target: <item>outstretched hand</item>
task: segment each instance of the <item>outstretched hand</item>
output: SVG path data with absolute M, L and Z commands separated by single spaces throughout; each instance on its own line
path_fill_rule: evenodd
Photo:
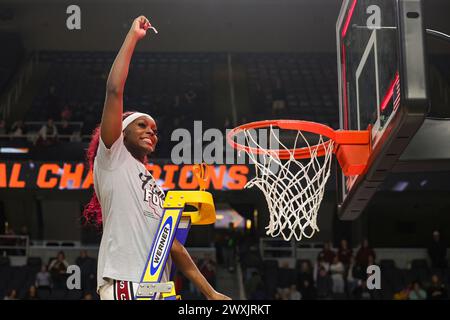
M 144 16 L 140 16 L 134 20 L 130 29 L 130 33 L 132 33 L 135 37 L 136 35 L 137 40 L 141 40 L 145 36 L 148 29 L 151 28 L 156 32 L 158 32 L 152 26 L 148 19 Z

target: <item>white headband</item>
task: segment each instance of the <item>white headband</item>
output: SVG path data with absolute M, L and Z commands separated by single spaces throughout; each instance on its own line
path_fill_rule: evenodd
M 155 120 L 149 115 L 144 113 L 134 112 L 136 113 L 134 113 L 130 115 L 122 121 L 122 131 L 131 123 L 138 118 L 143 116 L 153 121 Z

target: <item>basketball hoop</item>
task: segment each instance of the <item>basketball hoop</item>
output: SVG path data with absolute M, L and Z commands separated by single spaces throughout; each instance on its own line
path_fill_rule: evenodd
M 294 236 L 299 242 L 303 237 L 310 238 L 319 230 L 317 224 L 317 215 L 325 190 L 325 186 L 330 174 L 332 154 L 336 154 L 340 166 L 346 176 L 357 175 L 365 171 L 371 149 L 370 142 L 370 129 L 365 131 L 334 130 L 324 124 L 298 120 L 268 120 L 249 123 L 234 128 L 227 135 L 227 141 L 234 148 L 240 151 L 245 151 L 255 166 L 256 176 L 246 184 L 245 188 L 256 186 L 264 193 L 270 214 L 269 224 L 266 228 L 267 234 L 273 237 L 281 236 L 286 240 L 290 240 Z M 274 141 L 279 147 L 275 149 L 271 148 L 272 142 L 267 146 L 262 146 L 253 133 L 260 129 L 269 129 L 268 133 L 270 141 Z M 297 131 L 292 147 L 287 146 L 278 135 L 274 128 L 293 131 Z M 309 141 L 311 135 L 317 137 L 315 143 Z M 239 141 L 234 141 L 240 134 L 245 136 Z

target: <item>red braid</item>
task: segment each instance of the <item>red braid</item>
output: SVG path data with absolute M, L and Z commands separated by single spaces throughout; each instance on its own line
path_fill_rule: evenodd
M 94 189 L 93 195 L 89 203 L 85 207 L 83 211 L 83 215 L 85 224 L 92 224 L 100 228 L 102 225 L 102 215 L 101 206 Z M 93 172 L 94 162 L 97 152 L 100 140 L 100 124 L 94 130 L 92 134 L 90 143 L 86 152 L 86 158 L 89 165 L 89 169 Z M 127 112 L 123 114 L 123 119 L 124 119 L 135 112 Z
M 102 217 L 101 206 L 99 202 L 96 194 L 94 189 L 93 195 L 89 203 L 85 207 L 83 212 L 83 216 L 85 220 L 85 223 L 95 225 L 99 228 L 102 224 Z M 88 148 L 86 152 L 86 156 L 90 171 L 93 172 L 94 160 L 96 156 L 99 144 L 100 138 L 100 126 L 97 126 L 94 130 L 92 134 L 91 140 Z

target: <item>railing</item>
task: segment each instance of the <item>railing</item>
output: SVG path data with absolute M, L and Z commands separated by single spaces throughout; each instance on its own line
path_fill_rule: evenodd
M 29 236 L 4 235 L 0 235 L 0 254 L 3 256 L 22 256 L 29 257 Z
M 287 261 L 293 269 L 296 264 L 296 260 L 307 260 L 315 262 L 320 252 L 322 251 L 323 243 L 312 242 L 308 243 L 304 243 L 293 241 L 287 241 L 270 238 L 260 238 L 260 252 L 263 260 L 278 260 L 280 264 L 283 261 Z M 412 261 L 416 259 L 422 259 L 429 260 L 428 252 L 426 248 L 373 248 L 376 255 L 376 262 L 380 262 L 382 260 L 394 260 L 397 267 L 405 269 L 409 268 Z M 352 248 L 354 256 L 358 252 L 359 247 Z M 447 256 L 450 256 L 450 248 L 447 248 Z M 333 252 L 337 252 L 338 248 L 332 248 Z
M 271 259 L 275 257 L 286 258 L 299 258 L 297 253 L 303 249 L 311 249 L 318 250 L 320 251 L 323 247 L 323 242 L 304 242 L 306 243 L 296 241 L 293 239 L 290 241 L 286 241 L 281 239 L 273 238 L 260 238 L 260 251 L 262 259 Z
M 92 245 L 81 244 L 80 241 L 64 240 L 37 240 L 33 239 L 32 244 L 29 249 L 29 257 L 40 257 L 44 263 L 57 255 L 59 251 L 63 251 L 65 255 L 66 259 L 69 263 L 74 263 L 82 250 L 86 250 L 90 257 L 98 258 L 99 245 L 91 244 Z M 208 256 L 213 258 L 214 260 L 216 255 L 214 247 L 186 247 L 191 256 L 202 259 Z
M 30 142 L 35 142 L 38 136 L 38 133 L 30 133 L 28 134 L 20 134 L 16 135 L 8 134 L 0 134 L 0 139 L 3 140 L 12 140 L 10 141 L 19 140 L 26 140 Z M 87 139 L 88 136 L 81 135 L 80 136 L 78 132 L 74 132 L 74 133 L 69 135 L 67 134 L 57 134 L 55 137 L 59 140 L 75 142 L 79 142 L 83 140 L 83 139 Z
M 38 133 L 39 131 L 47 122 L 43 121 L 27 121 L 23 123 L 26 127 L 27 131 L 30 131 L 30 133 Z M 72 121 L 67 124 L 72 128 L 74 128 L 74 133 L 81 132 L 84 123 L 81 121 Z M 65 122 L 61 121 L 55 121 L 54 124 L 57 128 L 61 126 Z
M 43 121 L 28 121 L 23 123 L 29 133 L 23 134 L 16 134 L 12 133 L 6 134 L 0 134 L 0 139 L 19 140 L 26 140 L 31 142 L 35 142 L 39 136 L 39 129 L 47 123 Z M 82 136 L 81 131 L 83 126 L 83 122 L 79 121 L 75 121 L 71 122 L 68 122 L 69 126 L 73 129 L 73 134 L 57 134 L 55 137 L 61 140 L 67 141 L 71 141 L 80 142 L 85 137 L 87 138 L 91 136 Z M 54 123 L 57 128 L 64 123 L 60 121 L 54 122 Z
M 260 238 L 260 252 L 262 259 L 271 259 L 275 257 L 278 258 L 296 258 L 296 249 L 294 240 L 288 241 L 272 238 Z

